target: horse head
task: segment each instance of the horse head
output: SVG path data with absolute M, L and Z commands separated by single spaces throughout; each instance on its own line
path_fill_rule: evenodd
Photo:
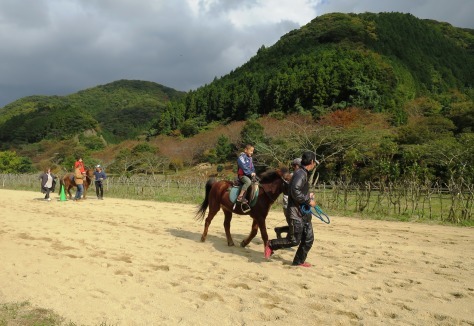
M 283 192 L 284 187 L 289 181 L 291 179 L 291 175 L 287 167 L 283 167 L 278 169 L 271 169 L 266 171 L 260 175 L 260 184 L 265 192 L 272 200 L 272 201 L 276 200 L 279 195 Z
M 93 183 L 92 182 L 92 180 L 94 176 L 94 169 L 91 169 L 86 167 L 86 179 L 89 184 Z
M 86 168 L 86 176 L 91 177 L 91 179 L 94 175 L 94 169 Z

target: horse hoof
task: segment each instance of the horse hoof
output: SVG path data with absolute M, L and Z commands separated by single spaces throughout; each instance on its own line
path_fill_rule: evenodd
M 236 245 L 232 242 L 227 244 L 229 245 L 227 246 L 234 246 Z
M 246 244 L 244 240 L 240 243 L 241 248 L 242 247 L 245 248 L 247 244 Z
M 201 242 L 205 242 L 206 238 L 205 237 L 201 237 Z

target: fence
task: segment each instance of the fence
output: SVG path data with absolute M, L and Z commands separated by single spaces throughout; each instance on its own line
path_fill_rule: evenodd
M 313 189 L 318 203 L 326 211 L 333 214 L 352 214 L 383 218 L 390 217 L 398 219 L 418 219 L 442 221 L 458 224 L 473 224 L 474 185 L 460 184 L 451 183 L 443 185 L 420 184 L 414 181 L 386 184 L 371 183 L 351 184 L 339 181 L 328 184 L 318 184 Z M 207 178 L 197 176 L 193 178 L 189 177 L 184 179 L 171 176 L 157 175 L 159 176 L 142 176 L 120 177 L 109 176 L 104 183 L 105 196 L 124 198 L 198 204 L 204 199 L 204 186 Z M 25 174 L 0 174 L 1 188 L 40 191 L 39 175 Z M 94 189 L 89 189 L 88 196 L 94 195 Z
M 204 197 L 204 186 L 206 181 L 199 178 L 192 178 L 180 179 L 163 176 L 154 177 L 146 176 L 133 176 L 131 177 L 110 177 L 105 180 L 104 187 L 104 191 L 109 195 L 113 197 L 128 198 L 133 198 L 149 200 L 158 200 L 172 202 L 195 203 L 200 203 Z
M 133 176 L 129 177 L 119 176 L 109 176 L 104 182 L 104 192 L 105 196 L 134 199 L 149 200 L 156 200 L 172 202 L 193 203 L 200 203 L 204 197 L 204 185 L 206 181 L 201 178 L 188 178 L 184 179 L 167 177 L 167 176 L 160 175 L 155 177 L 149 176 Z M 1 187 L 11 189 L 39 191 L 40 187 L 39 174 L 0 174 Z M 88 197 L 96 194 L 93 184 L 87 193 Z M 59 182 L 55 191 L 59 193 Z
M 342 182 L 333 182 L 328 185 L 317 185 L 314 190 L 318 202 L 329 210 L 348 212 L 372 216 L 395 216 L 399 219 L 425 219 L 443 221 L 457 224 L 462 223 L 468 224 L 473 222 L 473 210 L 474 196 L 473 185 L 464 184 L 455 186 L 451 184 L 443 185 L 422 184 L 412 181 L 393 183 L 387 185 L 367 182 L 363 184 L 350 184 Z

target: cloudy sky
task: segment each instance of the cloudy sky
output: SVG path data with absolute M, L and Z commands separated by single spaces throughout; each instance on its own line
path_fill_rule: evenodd
M 447 22 L 457 27 L 474 28 L 474 0 L 0 0 L 0 107 L 22 97 L 32 95 L 65 95 L 120 79 L 133 79 L 153 81 L 178 90 L 187 91 L 209 83 L 216 77 L 220 77 L 248 61 L 262 45 L 271 46 L 283 35 L 306 24 L 319 15 L 332 12 L 374 12 L 393 11 L 410 13 L 420 18 L 429 18 Z

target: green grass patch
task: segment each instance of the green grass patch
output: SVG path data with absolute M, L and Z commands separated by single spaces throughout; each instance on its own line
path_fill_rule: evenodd
M 0 303 L 0 326 L 85 326 L 82 324 L 76 324 L 75 322 L 69 321 L 59 315 L 52 310 L 42 308 L 34 307 L 27 301 L 16 303 Z M 109 326 L 116 325 L 105 321 L 96 325 L 101 326 Z
M 47 326 L 66 325 L 71 326 L 76 324 L 70 323 L 65 323 L 64 318 L 63 318 L 51 310 L 31 306 L 30 302 L 24 301 L 26 302 L 14 303 L 4 303 L 0 305 L 0 326 L 39 326 Z

